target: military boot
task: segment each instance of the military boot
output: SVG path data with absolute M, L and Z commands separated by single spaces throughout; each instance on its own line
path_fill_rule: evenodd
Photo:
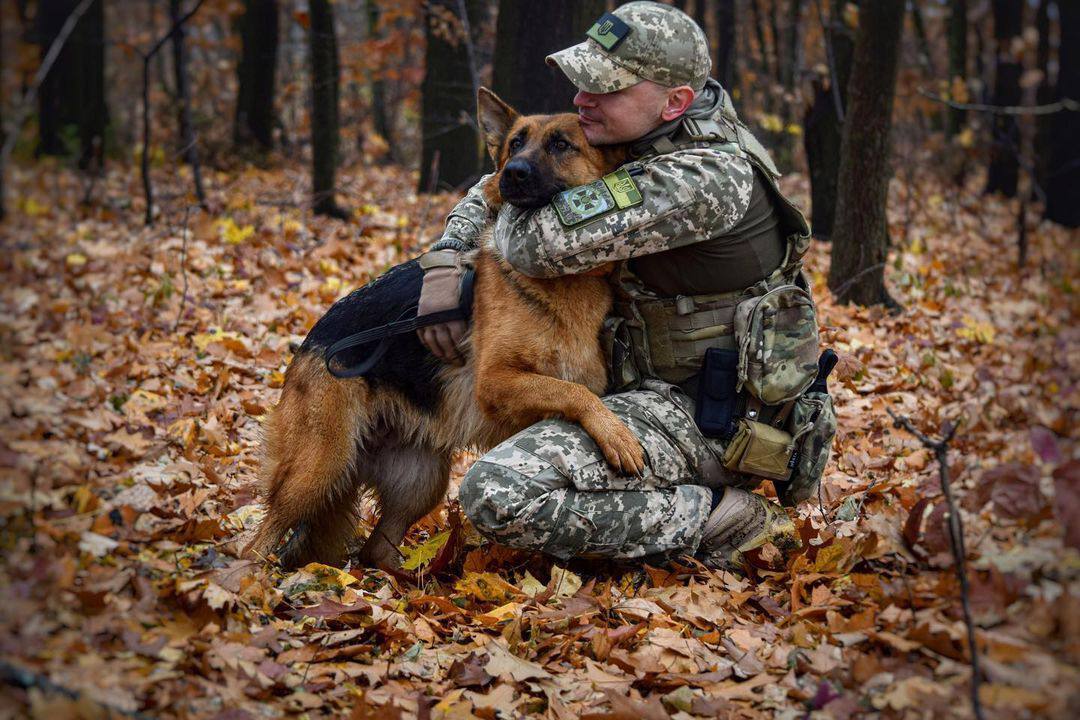
M 794 524 L 781 506 L 763 497 L 739 488 L 726 487 L 722 497 L 707 519 L 697 555 L 708 567 L 729 569 L 742 566 L 743 554 L 771 542 L 785 554 L 801 546 Z

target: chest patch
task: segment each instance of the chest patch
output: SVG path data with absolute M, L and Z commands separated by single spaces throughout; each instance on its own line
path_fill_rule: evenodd
M 560 220 L 564 226 L 571 227 L 576 226 L 615 210 L 621 210 L 640 204 L 643 198 L 632 178 L 626 170 L 619 170 L 594 182 L 568 189 L 555 196 L 553 203 Z

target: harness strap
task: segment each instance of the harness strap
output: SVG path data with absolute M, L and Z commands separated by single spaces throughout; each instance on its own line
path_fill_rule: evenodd
M 328 372 L 337 378 L 346 379 L 362 376 L 373 368 L 385 354 L 390 346 L 390 339 L 395 336 L 413 332 L 422 327 L 458 320 L 469 320 L 472 314 L 473 294 L 475 278 L 475 270 L 469 269 L 463 274 L 459 307 L 435 312 L 420 317 L 414 316 L 406 319 L 402 319 L 347 336 L 332 344 L 325 352 L 325 364 Z M 335 357 L 346 350 L 376 342 L 380 342 L 373 351 L 363 361 L 340 370 L 332 367 L 332 362 Z M 404 312 L 415 312 L 418 307 L 412 306 Z

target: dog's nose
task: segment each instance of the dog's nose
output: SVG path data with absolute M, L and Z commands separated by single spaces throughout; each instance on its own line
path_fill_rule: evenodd
M 533 173 L 533 169 L 530 163 L 522 159 L 516 159 L 510 161 L 504 169 L 504 174 L 508 175 L 511 180 L 516 183 L 523 183 L 529 180 Z

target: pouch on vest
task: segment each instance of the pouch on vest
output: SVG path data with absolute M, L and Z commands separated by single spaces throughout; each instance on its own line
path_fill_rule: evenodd
M 708 348 L 705 353 L 701 371 L 698 381 L 698 389 L 695 406 L 695 423 L 706 437 L 718 438 L 727 437 L 731 434 L 738 398 L 736 390 L 737 379 L 738 351 L 715 348 Z
M 831 396 L 826 392 L 812 390 L 806 393 L 796 401 L 790 418 L 791 428 L 808 428 L 795 444 L 795 455 L 790 463 L 792 470 L 787 482 L 777 483 L 776 488 L 779 499 L 784 505 L 793 506 L 814 496 L 817 492 L 824 469 L 829 457 L 837 425 L 835 413 Z
M 734 327 L 739 356 L 737 390 L 745 389 L 766 405 L 776 405 L 796 399 L 807 390 L 817 375 L 819 339 L 814 304 L 807 291 L 797 285 L 789 284 L 775 288 L 761 295 L 742 301 L 735 310 Z
M 601 346 L 608 372 L 608 394 L 637 389 L 642 377 L 635 362 L 631 334 L 626 319 L 618 316 L 608 316 L 605 320 L 600 333 Z
M 777 481 L 787 481 L 792 473 L 792 461 L 795 450 L 801 438 L 812 429 L 808 424 L 798 427 L 794 435 L 782 429 L 766 424 L 743 418 L 738 421 L 735 433 L 725 451 L 722 463 L 727 469 Z

